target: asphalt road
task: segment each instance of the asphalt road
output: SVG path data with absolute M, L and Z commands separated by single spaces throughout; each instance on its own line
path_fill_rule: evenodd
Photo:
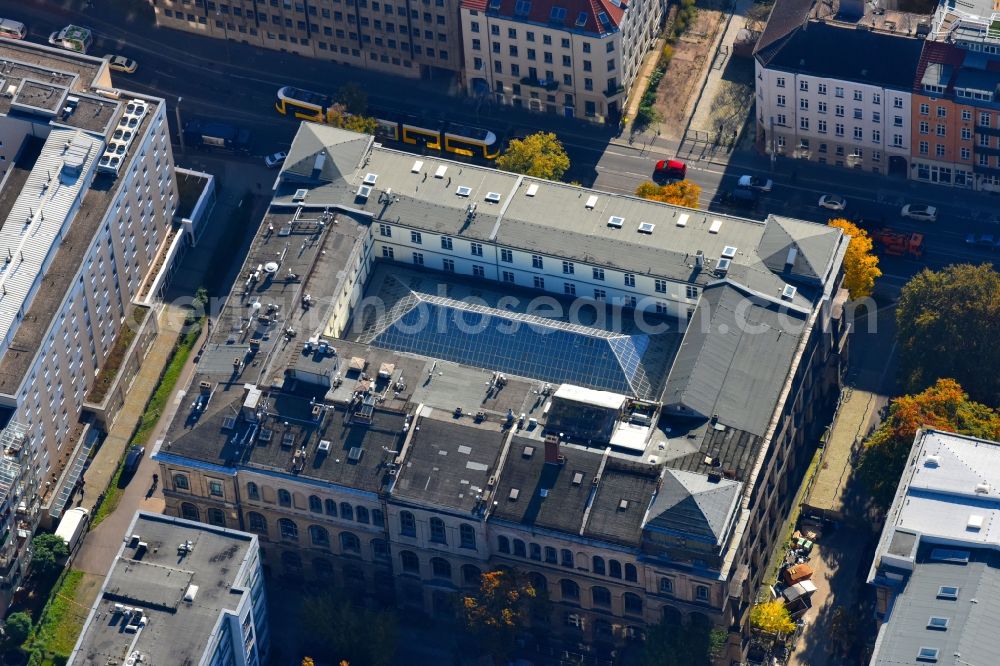
M 183 120 L 197 115 L 228 119 L 252 130 L 254 158 L 287 148 L 299 123 L 273 111 L 275 90 L 286 83 L 330 93 L 349 81 L 365 87 L 372 106 L 479 125 L 507 137 L 539 130 L 554 130 L 562 140 L 574 166 L 566 178 L 609 191 L 629 194 L 650 175 L 657 160 L 676 156 L 681 146 L 657 136 L 639 136 L 634 143 L 613 142 L 609 130 L 559 118 L 476 106 L 448 95 L 455 85 L 452 81 L 413 81 L 349 68 L 155 27 L 151 6 L 139 0 L 96 0 L 88 7 L 85 0 L 36 0 L 4 9 L 4 16 L 26 22 L 30 40 L 45 43 L 49 33 L 72 21 L 93 28 L 96 42 L 90 54 L 121 53 L 139 61 L 139 70 L 133 75 L 114 73 L 118 86 L 166 98 L 173 126 L 175 105 L 180 96 Z M 784 159 L 772 165 L 768 158 L 749 151 L 711 153 L 685 146 L 682 154 L 689 163 L 688 177 L 702 187 L 701 207 L 762 219 L 770 213 L 823 222 L 835 216 L 816 205 L 822 193 L 835 193 L 848 198 L 847 218 L 875 220 L 875 225 L 925 233 L 925 255 L 920 259 L 883 256 L 884 280 L 900 284 L 925 265 L 935 269 L 953 262 L 997 261 L 1000 252 L 966 243 L 968 234 L 999 233 L 999 197 Z M 774 187 L 752 211 L 725 209 L 719 195 L 733 189 L 741 174 L 763 175 L 774 180 Z M 899 211 L 904 203 L 927 203 L 939 207 L 939 221 L 933 225 L 901 219 Z

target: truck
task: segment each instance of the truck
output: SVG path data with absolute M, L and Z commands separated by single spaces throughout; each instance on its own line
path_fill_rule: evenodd
M 90 517 L 88 510 L 82 507 L 75 507 L 65 512 L 56 529 L 55 535 L 61 537 L 66 543 L 69 549 L 70 553 L 73 553 L 83 536 L 86 532 Z
M 908 255 L 918 259 L 923 253 L 923 233 L 905 232 L 896 231 L 890 228 L 883 228 L 873 233 L 872 238 L 885 249 L 885 253 L 890 256 L 904 256 Z
M 86 54 L 93 42 L 92 31 L 88 28 L 71 24 L 58 31 L 51 33 L 48 40 L 49 44 L 61 48 L 83 54 Z
M 250 132 L 245 129 L 226 122 L 200 119 L 192 119 L 184 125 L 184 140 L 193 147 L 208 149 L 220 149 L 241 152 L 249 152 Z

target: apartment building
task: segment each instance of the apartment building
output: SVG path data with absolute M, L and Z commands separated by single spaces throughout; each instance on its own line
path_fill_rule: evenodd
M 842 262 L 847 240 L 838 229 L 773 216 L 763 223 L 686 209 L 388 149 L 366 136 L 306 123 L 301 126 L 276 184 L 273 201 L 191 381 L 192 407 L 177 414 L 154 455 L 161 467 L 167 513 L 258 533 L 270 575 L 330 580 L 349 591 L 448 618 L 455 595 L 477 588 L 480 573 L 503 565 L 521 570 L 552 599 L 551 638 L 581 653 L 604 655 L 624 641 L 640 639 L 648 625 L 701 617 L 731 630 L 731 657 L 740 658 L 748 636 L 747 614 L 801 474 L 838 394 L 848 330 L 843 320 Z
M 27 541 L 50 508 L 58 513 L 57 499 L 77 481 L 79 473 L 62 474 L 86 458 L 81 414 L 84 397 L 112 347 L 134 297 L 144 283 L 168 232 L 178 196 L 163 100 L 115 89 L 105 60 L 21 42 L 5 41 L 0 47 L 6 94 L 0 100 L 0 249 L 5 259 L 0 271 L 0 404 L 3 410 L 6 501 L 14 510 L 4 513 L 4 544 L 0 564 L 0 600 L 8 600 L 24 574 Z
M 781 36 L 765 35 L 755 52 L 755 81 L 757 138 L 759 149 L 770 154 L 908 178 L 914 138 L 911 131 L 912 81 L 924 41 L 908 34 L 888 33 L 839 22 L 807 19 L 791 27 Z
M 415 78 L 453 76 L 461 72 L 462 51 L 457 0 L 244 0 L 155 0 L 154 7 L 157 25 L 227 40 L 231 40 L 308 57 L 320 58 L 350 66 Z
M 468 94 L 479 97 L 490 97 L 500 104 L 600 122 L 618 122 L 644 56 L 653 44 L 664 19 L 666 3 L 656 0 L 640 0 L 630 4 L 609 0 L 594 3 L 574 0 L 467 0 L 461 4 L 461 24 L 464 52 L 464 78 Z
M 266 663 L 270 634 L 258 536 L 253 534 L 141 511 L 136 513 L 123 537 L 123 542 L 87 617 L 68 662 L 72 666 L 96 664 L 236 664 L 251 666 Z
M 870 666 L 906 663 L 989 663 L 994 661 L 1000 642 L 994 630 L 997 611 L 994 591 L 1000 582 L 1000 541 L 993 526 L 1000 507 L 998 499 L 1000 443 L 927 429 L 917 433 L 868 574 L 868 583 L 876 587 L 876 615 L 880 624 Z

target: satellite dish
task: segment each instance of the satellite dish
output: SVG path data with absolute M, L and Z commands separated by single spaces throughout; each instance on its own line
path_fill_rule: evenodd
M 278 262 L 267 262 L 264 267 L 265 272 L 271 274 L 276 273 L 279 267 Z
M 257 312 L 261 310 L 262 306 L 260 302 L 256 302 L 251 305 L 253 312 Z

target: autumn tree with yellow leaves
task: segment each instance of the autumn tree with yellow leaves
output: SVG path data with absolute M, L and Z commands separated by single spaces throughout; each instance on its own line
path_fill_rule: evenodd
M 636 195 L 646 199 L 694 209 L 698 208 L 701 189 L 699 185 L 689 180 L 682 180 L 661 185 L 651 181 L 646 181 L 639 185 L 636 191 Z
M 796 625 L 783 601 L 778 598 L 770 601 L 757 604 L 751 609 L 750 618 L 751 626 L 756 630 L 764 634 L 780 637 L 780 636 L 793 633 L 796 629 Z
M 522 138 L 511 140 L 505 152 L 497 158 L 496 165 L 498 169 L 549 180 L 561 180 L 570 166 L 570 160 L 562 144 L 553 132 L 538 132 Z
M 479 589 L 476 594 L 462 598 L 462 608 L 467 629 L 478 638 L 480 646 L 495 659 L 501 660 L 508 656 L 514 645 L 515 634 L 529 626 L 532 618 L 539 612 L 540 595 L 531 584 L 512 571 L 498 570 L 481 574 Z
M 878 267 L 879 260 L 873 251 L 873 242 L 866 232 L 850 221 L 842 218 L 837 218 L 829 221 L 829 226 L 841 229 L 851 238 L 844 261 L 845 278 L 844 283 L 852 299 L 864 298 L 870 296 L 873 292 L 875 280 L 883 274 Z

